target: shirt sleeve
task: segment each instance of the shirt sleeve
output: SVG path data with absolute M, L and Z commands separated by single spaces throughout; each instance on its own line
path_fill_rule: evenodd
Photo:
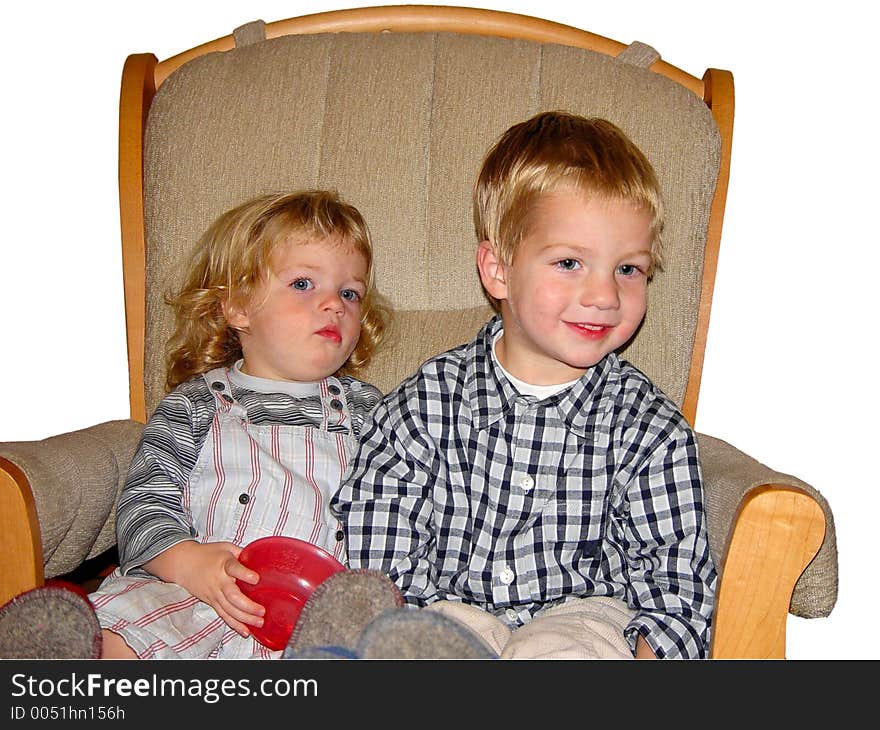
M 374 386 L 348 376 L 341 379 L 346 391 L 346 396 L 348 400 L 352 416 L 355 435 L 359 437 L 363 431 L 365 422 L 382 398 L 381 392 Z
M 342 521 L 346 534 L 349 568 L 368 568 L 384 572 L 397 584 L 407 604 L 422 606 L 438 599 L 435 570 L 436 560 L 430 492 L 440 475 L 437 454 L 417 412 L 410 408 L 405 395 L 393 394 L 379 404 L 367 420 L 357 453 L 330 504 L 331 511 Z
M 117 507 L 117 536 L 121 569 L 124 575 L 147 562 L 177 543 L 195 538 L 196 533 L 183 503 L 184 487 L 194 467 L 212 418 L 203 412 L 201 419 L 196 414 L 207 409 L 198 407 L 187 394 L 196 386 L 191 383 L 181 386 L 163 399 L 146 425 L 140 442 L 132 461 Z
M 624 632 L 633 648 L 640 633 L 659 658 L 705 658 L 708 650 L 717 578 L 709 549 L 703 505 L 702 479 L 695 435 L 683 421 L 671 423 L 654 438 L 647 457 L 631 479 L 627 489 L 627 517 L 619 527 L 628 565 L 631 603 L 638 611 Z

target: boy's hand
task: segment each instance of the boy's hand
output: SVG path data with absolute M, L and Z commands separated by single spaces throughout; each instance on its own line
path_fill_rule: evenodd
M 637 636 L 635 659 L 656 659 L 656 656 L 642 635 Z
M 197 598 L 212 606 L 224 622 L 243 637 L 251 635 L 248 626 L 262 626 L 265 608 L 244 595 L 235 582 L 236 578 L 251 584 L 256 584 L 260 578 L 256 572 L 247 568 L 237 560 L 241 548 L 230 542 L 199 543 L 194 541 L 184 541 L 173 546 L 143 566 L 148 571 L 162 580 L 180 585 Z

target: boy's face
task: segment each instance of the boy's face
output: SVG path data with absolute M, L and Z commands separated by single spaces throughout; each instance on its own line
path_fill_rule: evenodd
M 638 327 L 646 311 L 647 274 L 651 264 L 651 220 L 648 213 L 630 203 L 590 196 L 569 187 L 543 195 L 528 216 L 525 235 L 508 266 L 499 261 L 490 243 L 482 241 L 478 253 L 478 266 L 485 289 L 500 302 L 505 332 L 495 348 L 502 365 L 515 377 L 532 384 L 547 385 L 572 381 L 630 339 Z
M 271 256 L 271 272 L 246 307 L 225 306 L 224 311 L 230 325 L 239 328 L 244 361 L 242 369 L 247 374 L 270 379 L 303 382 L 313 382 L 333 374 L 347 361 L 360 336 L 361 302 L 366 293 L 367 263 L 362 253 L 334 238 L 288 241 L 278 245 Z

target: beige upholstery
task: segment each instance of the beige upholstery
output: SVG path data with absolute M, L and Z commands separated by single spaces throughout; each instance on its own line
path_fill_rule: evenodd
M 0 443 L 0 456 L 17 465 L 24 473 L 31 485 L 40 526 L 45 577 L 50 578 L 73 571 L 84 561 L 97 556 L 115 545 L 115 504 L 144 425 L 129 419 L 105 423 L 85 429 L 37 441 Z
M 379 358 L 367 376 L 388 391 L 428 355 L 470 339 L 489 311 L 454 313 L 487 306 L 477 278 L 470 192 L 483 153 L 505 128 L 546 108 L 610 118 L 634 138 L 656 166 L 666 197 L 668 221 L 665 233 L 669 266 L 651 285 L 649 313 L 641 334 L 625 354 L 680 404 L 684 394 L 693 340 L 707 218 L 718 169 L 718 133 L 706 104 L 682 87 L 647 70 L 578 48 L 440 33 L 411 35 L 341 34 L 284 37 L 196 59 L 172 74 L 158 91 L 150 111 L 145 157 L 147 256 L 147 412 L 152 410 L 162 395 L 163 356 L 172 321 L 162 295 L 177 286 L 183 256 L 210 221 L 223 210 L 257 193 L 306 187 L 333 187 L 363 211 L 376 241 L 378 285 L 399 311 L 394 358 Z M 442 327 L 432 320 L 442 311 Z M 420 342 L 428 330 L 432 340 Z
M 730 530 L 740 504 L 746 495 L 766 484 L 788 485 L 805 491 L 820 504 L 825 516 L 826 530 L 824 542 L 815 557 L 796 583 L 789 608 L 790 613 L 805 618 L 827 617 L 835 605 L 838 589 L 837 551 L 836 536 L 832 512 L 826 500 L 816 489 L 795 477 L 777 472 L 749 457 L 724 441 L 702 434 L 698 434 L 701 464 L 703 473 L 711 552 L 716 565 L 722 566 Z
M 624 129 L 654 162 L 664 191 L 668 222 L 664 232 L 666 267 L 650 285 L 647 321 L 623 355 L 643 370 L 692 418 L 695 407 L 717 249 L 705 246 L 719 237 L 731 130 L 707 106 L 713 91 L 691 76 L 684 86 L 657 72 L 657 51 L 638 42 L 614 57 L 623 45 L 601 38 L 600 51 L 514 38 L 439 32 L 357 32 L 263 37 L 271 26 L 258 22 L 243 27 L 214 45 L 222 53 L 194 49 L 159 65 L 149 53 L 130 56 L 123 79 L 120 176 L 133 415 L 149 414 L 163 395 L 164 347 L 172 322 L 164 297 L 177 286 L 187 252 L 210 221 L 222 211 L 258 193 L 313 187 L 333 187 L 363 211 L 375 239 L 378 284 L 397 309 L 389 343 L 364 375 L 386 392 L 429 356 L 470 339 L 490 313 L 476 273 L 470 190 L 483 153 L 506 127 L 548 108 L 606 117 Z M 830 614 L 837 596 L 837 547 L 831 508 L 813 486 L 764 466 L 720 440 L 700 434 L 711 550 L 722 577 L 713 656 L 783 656 L 786 613 L 813 618 Z M 37 547 L 28 546 L 29 532 L 9 550 L 40 563 L 49 578 L 112 546 L 114 499 L 142 426 L 130 421 L 110 423 L 41 442 L 0 444 L 0 505 L 13 504 L 24 521 L 37 512 Z M 509 22 L 509 14 L 472 10 L 407 6 L 375 10 L 441 18 L 482 14 L 467 32 Z M 590 34 L 525 18 L 528 38 L 562 37 Z M 327 13 L 331 25 L 360 21 L 366 12 Z M 39 564 L 33 574 L 0 585 L 26 587 L 43 580 Z M 766 507 L 754 497 L 769 491 L 780 499 Z M 741 550 L 731 549 L 754 534 L 767 536 Z M 150 109 L 141 145 L 141 103 Z M 797 505 L 788 511 L 787 495 L 797 495 Z M 760 582 L 779 605 L 769 605 Z M 776 564 L 789 571 L 777 582 Z M 732 119 L 732 80 L 727 115 Z M 142 342 L 144 378 L 139 373 Z M 7 490 L 21 490 L 7 501 Z

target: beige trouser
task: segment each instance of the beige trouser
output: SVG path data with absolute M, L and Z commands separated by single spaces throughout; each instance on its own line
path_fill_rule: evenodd
M 427 608 L 441 613 L 462 623 L 479 636 L 503 659 L 578 659 L 599 658 L 632 659 L 633 655 L 622 632 L 635 613 L 619 600 L 608 597 L 590 597 L 570 600 L 541 613 L 523 626 L 512 629 L 495 616 L 475 606 L 455 601 L 443 600 L 430 604 Z

